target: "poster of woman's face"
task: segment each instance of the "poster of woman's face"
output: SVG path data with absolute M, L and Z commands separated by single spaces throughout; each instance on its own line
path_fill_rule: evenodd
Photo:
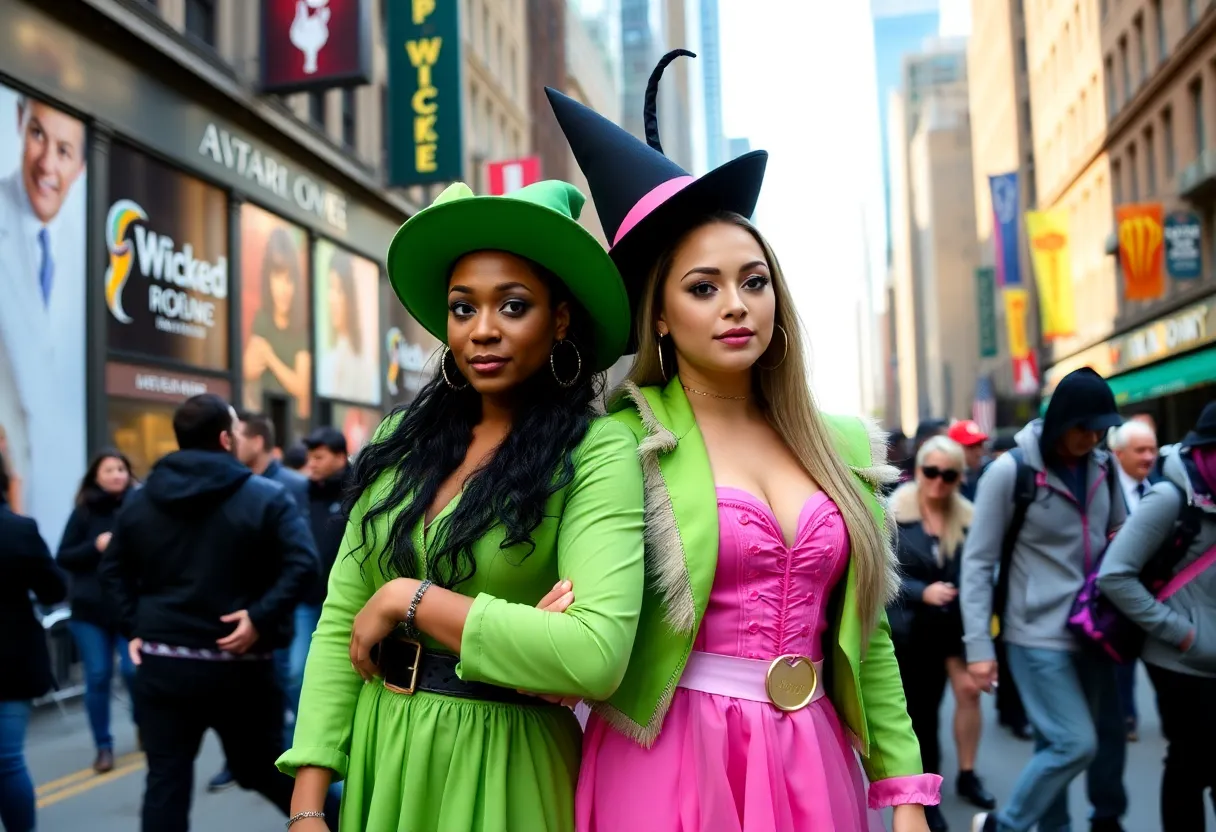
M 291 401 L 292 433 L 298 435 L 306 430 L 311 401 L 312 358 L 309 334 L 309 287 L 307 281 L 307 236 L 304 230 L 254 205 L 244 204 L 241 213 L 242 330 L 244 349 L 241 365 L 244 383 L 243 405 L 250 410 L 271 413 L 270 398 L 285 398 Z
M 321 397 L 369 405 L 380 405 L 379 299 L 378 295 L 379 267 L 375 262 L 352 254 L 327 241 L 317 241 L 314 253 L 314 277 L 318 301 L 316 313 L 317 391 Z

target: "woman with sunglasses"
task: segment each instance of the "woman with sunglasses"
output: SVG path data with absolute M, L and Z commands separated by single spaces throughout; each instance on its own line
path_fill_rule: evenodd
M 972 504 L 959 493 L 966 458 L 962 446 L 947 437 L 938 435 L 926 440 L 916 455 L 914 480 L 901 486 L 891 496 L 891 509 L 898 523 L 897 553 L 903 578 L 899 597 L 888 606 L 887 612 L 913 727 L 920 743 L 924 771 L 941 774 L 938 714 L 948 679 L 956 700 L 954 731 L 959 767 L 957 786 L 959 794 L 979 808 L 992 809 L 996 801 L 973 772 L 982 725 L 978 687 L 970 677 L 963 657 L 961 612 L 957 596 L 963 545 L 973 512 Z M 946 830 L 946 824 L 937 806 L 925 806 L 931 830 Z

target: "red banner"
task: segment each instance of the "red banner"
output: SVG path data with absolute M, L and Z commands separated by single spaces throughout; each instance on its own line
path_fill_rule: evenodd
M 1022 358 L 1013 358 L 1012 361 L 1014 393 L 1017 395 L 1030 396 L 1038 395 L 1040 391 L 1040 380 L 1038 367 L 1034 352 L 1030 352 Z
M 505 195 L 521 188 L 539 181 L 541 176 L 539 157 L 534 156 L 508 161 L 492 162 L 487 165 L 489 191 L 490 195 Z
M 371 20 L 369 0 L 263 0 L 262 9 L 261 54 L 262 92 L 287 93 L 305 90 L 323 90 L 340 86 L 354 86 L 371 83 Z
M 1120 260 L 1124 276 L 1124 298 L 1129 301 L 1152 300 L 1161 298 L 1165 295 L 1163 207 L 1160 203 L 1124 204 L 1116 208 Z

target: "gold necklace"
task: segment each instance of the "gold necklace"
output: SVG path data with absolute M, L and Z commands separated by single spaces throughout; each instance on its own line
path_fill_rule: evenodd
M 745 396 L 731 396 L 701 391 L 682 384 L 683 390 L 706 397 L 728 400 L 737 400 L 742 401 L 748 398 Z

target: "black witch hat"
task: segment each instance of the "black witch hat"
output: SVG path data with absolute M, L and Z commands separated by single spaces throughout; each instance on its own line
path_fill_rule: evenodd
M 587 180 L 603 230 L 610 243 L 610 253 L 623 277 L 635 312 L 648 273 L 663 250 L 707 216 L 727 210 L 748 217 L 754 212 L 768 159 L 767 151 L 753 151 L 726 163 L 697 179 L 663 154 L 658 127 L 657 104 L 658 84 L 666 67 L 679 56 L 696 57 L 694 53 L 679 48 L 665 55 L 651 74 L 645 94 L 644 115 L 646 143 L 579 102 L 549 87 L 544 88 L 578 165 Z M 636 350 L 636 339 L 631 336 L 628 352 Z

